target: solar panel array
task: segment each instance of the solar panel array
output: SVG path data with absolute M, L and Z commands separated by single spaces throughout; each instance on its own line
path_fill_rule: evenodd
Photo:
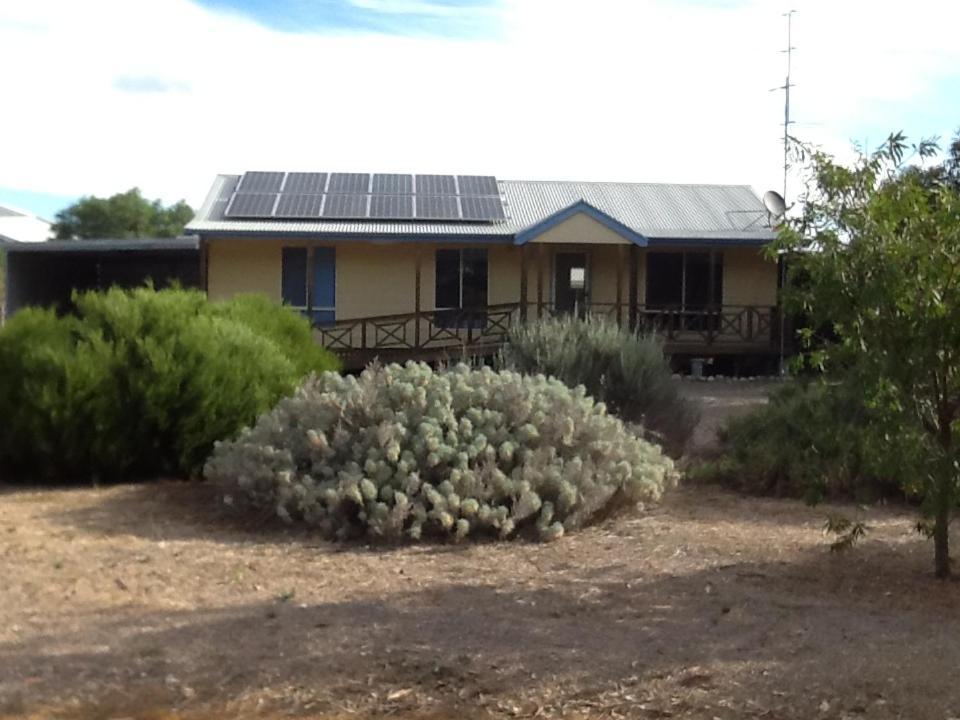
M 476 176 L 303 172 L 258 172 L 246 172 L 241 178 L 224 215 L 231 219 L 355 219 L 491 222 L 505 220 L 505 213 L 496 178 L 492 176 Z

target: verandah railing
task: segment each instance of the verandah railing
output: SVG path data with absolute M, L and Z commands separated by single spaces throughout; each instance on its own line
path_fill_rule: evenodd
M 528 322 L 542 316 L 561 314 L 550 304 L 528 303 L 524 309 L 519 302 L 464 309 L 448 309 L 339 320 L 332 326 L 317 328 L 323 346 L 338 352 L 374 351 L 421 352 L 495 347 L 503 343 L 511 325 L 525 317 Z M 593 303 L 578 309 L 581 315 L 601 316 L 643 332 L 654 332 L 662 336 L 669 349 L 710 349 L 735 348 L 762 350 L 772 348 L 778 336 L 778 308 L 771 306 L 726 306 L 702 309 L 631 307 L 626 303 Z

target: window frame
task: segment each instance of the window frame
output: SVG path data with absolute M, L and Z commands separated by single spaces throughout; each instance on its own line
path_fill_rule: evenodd
M 291 308 L 307 318 L 310 322 L 312 327 L 330 327 L 336 323 L 336 250 L 334 246 L 306 246 L 292 245 L 281 247 L 281 304 Z M 287 265 L 286 260 L 287 252 L 301 251 L 305 253 L 303 272 L 304 291 L 305 305 L 292 304 L 285 296 L 287 290 L 286 273 Z M 332 293 L 334 304 L 331 306 L 315 304 L 317 292 L 315 286 L 317 267 L 317 249 L 329 250 L 331 252 L 333 272 Z M 322 317 L 317 316 L 322 313 Z
M 487 248 L 437 248 L 434 255 L 434 288 L 435 292 L 434 303 L 434 321 L 437 326 L 450 329 L 481 329 L 486 327 L 487 319 L 486 308 L 489 304 L 489 253 Z M 484 291 L 485 301 L 480 308 L 472 306 L 468 308 L 464 308 L 465 260 L 467 251 L 482 254 L 484 269 Z M 439 255 L 444 252 L 457 252 L 457 284 L 458 306 L 442 306 L 438 304 L 439 276 Z

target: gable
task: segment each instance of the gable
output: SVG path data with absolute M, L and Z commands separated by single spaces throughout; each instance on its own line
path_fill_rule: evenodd
M 600 244 L 631 245 L 630 241 L 604 224 L 584 213 L 578 212 L 535 237 L 530 239 L 530 243 L 588 244 Z
M 519 232 L 516 236 L 515 243 L 521 245 L 530 242 L 541 242 L 601 244 L 633 244 L 645 248 L 648 243 L 647 238 L 621 222 L 584 201 L 579 200 Z

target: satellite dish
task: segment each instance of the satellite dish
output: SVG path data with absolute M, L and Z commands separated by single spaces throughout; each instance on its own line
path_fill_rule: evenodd
M 763 197 L 763 202 L 766 208 L 772 217 L 778 219 L 782 218 L 785 214 L 787 208 L 784 198 L 776 191 L 770 190 L 765 193 Z

